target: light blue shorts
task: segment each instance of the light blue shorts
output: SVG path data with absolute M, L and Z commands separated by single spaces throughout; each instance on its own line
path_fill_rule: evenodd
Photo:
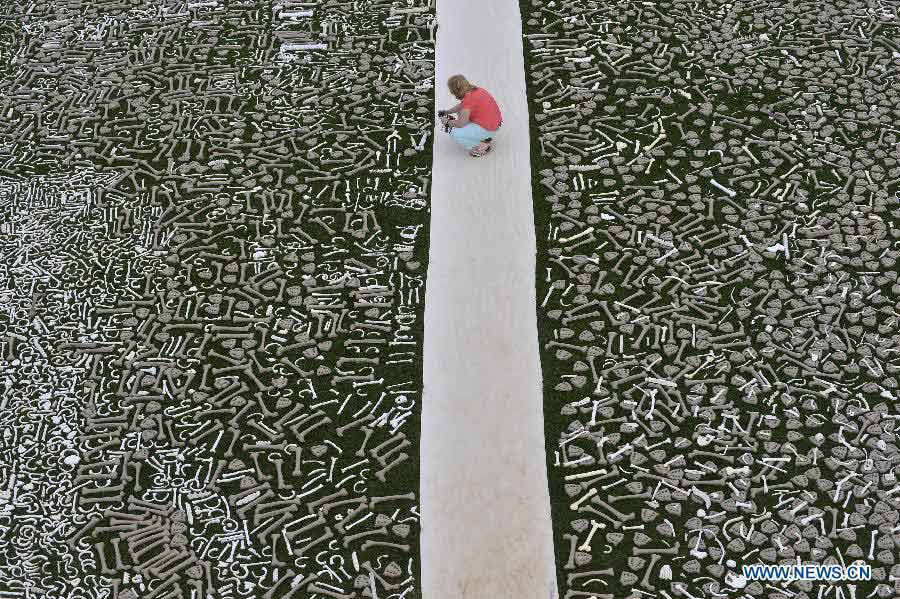
M 451 128 L 450 136 L 467 150 L 471 150 L 484 139 L 496 136 L 497 131 L 489 131 L 475 123 L 470 123 L 464 126 Z

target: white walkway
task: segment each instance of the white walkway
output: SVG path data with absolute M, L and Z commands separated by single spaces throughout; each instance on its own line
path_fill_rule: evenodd
M 471 159 L 441 131 L 436 132 L 432 193 L 431 238 L 424 334 L 424 390 L 421 447 L 422 573 L 423 599 L 547 599 L 556 594 L 543 432 L 541 384 L 535 310 L 535 245 L 531 190 L 528 127 L 519 7 L 517 0 L 437 0 L 436 106 L 443 109 L 456 103 L 445 87 L 448 76 L 460 72 L 495 95 L 503 112 L 504 124 L 495 139 L 495 151 L 483 159 Z

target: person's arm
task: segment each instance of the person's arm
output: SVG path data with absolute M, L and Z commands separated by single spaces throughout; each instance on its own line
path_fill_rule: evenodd
M 471 110 L 466 108 L 460 110 L 456 119 L 452 123 L 452 127 L 461 127 L 466 125 L 470 123 L 469 117 Z
M 454 114 L 462 110 L 462 104 L 460 101 L 460 103 L 449 109 L 439 111 L 439 114 L 443 115 L 444 114 Z

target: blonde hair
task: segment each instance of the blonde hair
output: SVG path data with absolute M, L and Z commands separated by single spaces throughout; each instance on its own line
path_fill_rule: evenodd
M 476 87 L 467 80 L 463 75 L 458 74 L 450 77 L 447 83 L 450 91 L 457 99 L 461 99 L 470 91 Z

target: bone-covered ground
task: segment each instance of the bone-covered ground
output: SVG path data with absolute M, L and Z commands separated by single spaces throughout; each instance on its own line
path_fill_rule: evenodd
M 0 592 L 11 597 L 170 598 L 403 596 L 418 591 L 418 424 L 433 99 L 434 9 L 428 1 L 340 1 L 30 0 L 4 3 L 0 28 L 0 416 L 0 544 Z
M 898 404 L 898 290 L 898 148 L 900 25 L 898 2 L 622 2 L 527 0 L 522 3 L 530 106 L 538 253 L 537 292 L 556 552 L 561 595 L 567 598 L 896 597 L 900 592 Z M 871 581 L 777 583 L 746 580 L 741 566 L 798 562 L 871 565 Z

